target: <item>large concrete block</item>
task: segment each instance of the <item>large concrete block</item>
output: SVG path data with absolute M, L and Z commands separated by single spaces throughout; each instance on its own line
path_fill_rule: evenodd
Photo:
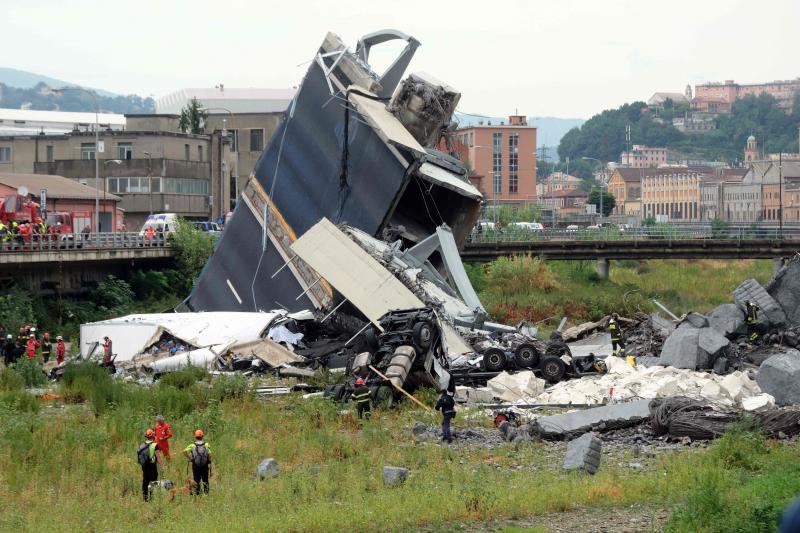
M 745 317 L 743 309 L 737 305 L 732 303 L 730 304 L 723 304 L 715 308 L 708 316 L 710 327 L 725 336 L 730 336 L 745 326 Z
M 788 347 L 784 352 L 770 357 L 761 364 L 756 380 L 762 391 L 773 396 L 777 404 L 782 406 L 800 404 L 800 351 Z
M 746 280 L 734 290 L 734 297 L 737 303 L 744 307 L 746 300 L 754 301 L 761 308 L 761 321 L 769 325 L 783 325 L 786 321 L 786 315 L 780 304 L 764 289 L 759 282 L 754 279 Z
M 695 327 L 688 323 L 683 323 L 665 340 L 660 356 L 661 362 L 664 366 L 672 366 L 676 368 L 682 368 L 695 370 L 698 366 L 699 361 L 698 358 L 700 329 Z
M 394 486 L 403 483 L 406 479 L 409 473 L 408 469 L 400 467 L 388 466 L 383 466 L 383 481 L 386 486 Z
M 540 417 L 532 425 L 533 431 L 544 437 L 551 438 L 564 438 L 589 431 L 605 424 L 621 427 L 628 425 L 634 425 L 649 417 L 649 400 L 645 399 L 616 404 L 556 415 Z
M 696 328 L 701 328 L 709 326 L 709 321 L 707 317 L 699 313 L 693 312 L 689 312 L 683 320 L 684 323 L 688 323 Z
M 709 327 L 710 328 L 702 328 L 699 333 L 698 340 L 698 347 L 713 359 L 722 350 L 729 345 L 729 341 L 724 335 Z M 700 368 L 706 368 L 712 361 L 708 361 Z
M 585 434 L 569 442 L 563 466 L 566 470 L 581 469 L 590 474 L 596 473 L 599 467 L 600 463 L 602 443 L 600 439 L 590 433 Z
M 766 290 L 780 305 L 786 316 L 787 322 L 793 326 L 800 325 L 800 255 L 795 255 L 775 276 L 766 286 Z

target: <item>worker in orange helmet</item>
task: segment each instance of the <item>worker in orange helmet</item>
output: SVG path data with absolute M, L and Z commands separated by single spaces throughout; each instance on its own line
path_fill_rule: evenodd
M 195 442 L 191 444 L 184 449 L 183 454 L 192 465 L 193 478 L 195 482 L 194 494 L 200 495 L 201 485 L 205 494 L 209 494 L 209 479 L 212 460 L 211 451 L 209 446 L 204 440 L 204 432 L 200 429 L 195 430 Z
M 370 399 L 371 395 L 371 390 L 367 387 L 363 378 L 359 377 L 355 382 L 356 387 L 352 394 L 352 398 L 356 405 L 358 417 L 360 419 L 365 418 L 369 420 L 371 413 Z
M 137 459 L 142 468 L 142 490 L 144 501 L 149 501 L 151 496 L 150 491 L 150 483 L 158 480 L 158 465 L 163 465 L 160 449 L 158 450 L 155 440 L 155 431 L 149 427 L 145 433 L 145 442 L 137 449 Z

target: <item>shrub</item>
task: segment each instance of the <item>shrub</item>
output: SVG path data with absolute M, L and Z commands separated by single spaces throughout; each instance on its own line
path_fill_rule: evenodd
M 27 357 L 23 357 L 13 364 L 11 370 L 21 378 L 26 387 L 33 387 L 40 386 L 46 383 L 47 378 L 44 372 L 42 364 L 35 359 L 30 359 Z
M 120 311 L 129 306 L 133 301 L 135 295 L 129 283 L 113 276 L 109 276 L 98 285 L 97 289 L 92 292 L 92 298 L 100 310 L 107 311 Z
M 250 387 L 245 376 L 237 375 L 232 376 L 221 376 L 214 380 L 211 391 L 211 398 L 218 401 L 224 401 L 229 399 L 242 398 L 246 396 L 250 391 Z
M 0 404 L 4 405 L 9 409 L 13 411 L 26 412 L 30 412 L 35 413 L 39 411 L 40 407 L 39 400 L 33 395 L 26 391 L 20 390 L 14 390 L 0 393 Z
M 171 372 L 165 374 L 159 378 L 160 384 L 172 386 L 178 389 L 187 389 L 193 387 L 197 382 L 208 378 L 209 376 L 207 370 L 197 367 L 191 367 L 191 366 L 179 371 Z
M 22 389 L 25 384 L 23 378 L 16 372 L 10 368 L 6 367 L 2 367 L 0 370 L 0 391 L 17 391 Z
M 486 277 L 487 284 L 500 294 L 506 296 L 511 296 L 528 293 L 534 290 L 539 290 L 547 292 L 559 287 L 558 283 L 552 270 L 541 259 L 529 256 L 520 257 L 516 256 L 509 258 L 500 258 L 490 264 Z

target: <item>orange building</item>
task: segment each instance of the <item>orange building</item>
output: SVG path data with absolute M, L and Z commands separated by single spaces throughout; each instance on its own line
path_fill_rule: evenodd
M 737 99 L 749 95 L 757 96 L 763 93 L 771 94 L 778 102 L 778 106 L 788 114 L 792 112 L 793 99 L 795 92 L 800 90 L 800 78 L 792 80 L 780 80 L 758 84 L 738 84 L 731 80 L 727 80 L 723 83 L 708 83 L 695 86 L 695 105 L 707 102 L 719 104 L 718 112 L 729 112 L 731 104 Z
M 508 203 L 520 205 L 536 202 L 536 127 L 528 126 L 526 117 L 516 115 L 509 117 L 508 123 L 502 122 L 498 125 L 488 124 L 477 124 L 458 129 L 455 134 L 453 149 L 461 160 L 467 162 L 474 175 L 481 176 L 479 187 L 487 202 Z

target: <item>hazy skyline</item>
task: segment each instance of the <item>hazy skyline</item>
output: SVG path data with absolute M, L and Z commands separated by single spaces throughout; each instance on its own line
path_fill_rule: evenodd
M 151 0 L 122 4 L 92 0 L 56 1 L 0 0 L 4 14 L 4 56 L 0 64 L 118 93 L 158 97 L 184 87 L 212 87 L 222 82 L 229 87 L 291 87 L 299 84 L 311 58 L 328 30 L 337 33 L 353 48 L 360 36 L 382 28 L 395 28 L 415 36 L 422 43 L 408 71 L 426 71 L 463 92 L 459 111 L 497 116 L 514 114 L 584 118 L 629 101 L 648 99 L 654 91 L 682 92 L 686 85 L 729 79 L 748 83 L 800 77 L 796 52 L 800 47 L 800 36 L 792 27 L 800 17 L 800 4 L 787 0 L 703 2 L 676 0 L 667 4 L 625 0 L 617 1 L 535 0 L 531 1 L 435 3 L 412 0 L 403 3 L 299 0 L 275 5 L 232 0 L 222 3 L 205 0 L 158 2 Z M 402 45 L 375 47 L 371 60 L 380 72 Z

